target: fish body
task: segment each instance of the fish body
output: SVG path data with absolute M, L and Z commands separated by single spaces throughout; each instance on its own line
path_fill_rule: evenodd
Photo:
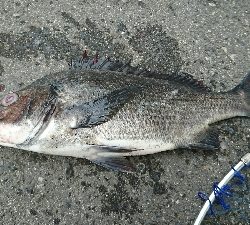
M 110 168 L 126 171 L 131 171 L 134 167 L 123 156 L 142 155 L 180 148 L 191 148 L 214 149 L 219 147 L 218 133 L 210 125 L 218 121 L 238 116 L 249 116 L 249 102 L 250 78 L 249 74 L 234 90 L 223 93 L 214 93 L 189 76 L 183 75 L 168 76 L 164 79 L 156 79 L 154 75 L 149 73 L 138 75 L 126 73 L 123 69 L 119 72 L 108 69 L 93 69 L 88 68 L 80 70 L 75 69 L 46 76 L 14 94 L 19 97 L 11 99 L 11 95 L 3 98 L 0 114 L 0 144 L 6 146 L 42 153 L 86 158 L 94 162 Z M 10 99 L 8 104 L 6 106 L 6 99 Z

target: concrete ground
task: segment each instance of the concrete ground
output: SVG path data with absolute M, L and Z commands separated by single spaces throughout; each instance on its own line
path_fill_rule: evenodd
M 102 1 L 80 0 L 76 1 L 56 0 L 5 0 L 1 0 L 0 15 L 0 82 L 6 85 L 7 91 L 15 90 L 49 73 L 67 69 L 67 62 L 80 54 L 84 48 L 125 60 L 131 59 L 133 64 L 167 73 L 178 71 L 189 72 L 217 91 L 225 91 L 235 86 L 244 76 L 250 68 L 250 0 L 244 0 L 183 0 L 156 1 L 144 0 L 110 0 Z M 155 225 L 168 224 L 172 225 L 192 224 L 201 209 L 202 203 L 196 196 L 198 191 L 211 192 L 213 181 L 220 181 L 229 170 L 245 153 L 249 152 L 250 120 L 246 118 L 239 118 L 217 124 L 220 129 L 221 150 L 213 152 L 178 150 L 140 157 L 135 157 L 131 160 L 138 165 L 138 172 L 134 174 L 119 173 L 107 170 L 82 159 L 37 154 L 4 147 L 0 148 L 0 224 L 9 225 L 44 224 L 67 225 L 72 224 L 87 225 L 112 224 Z M 219 209 L 216 217 L 209 217 L 204 224 L 250 224 L 250 198 L 249 185 L 236 186 L 237 196 L 227 200 L 234 206 L 228 214 Z M 249 170 L 244 172 L 249 178 Z

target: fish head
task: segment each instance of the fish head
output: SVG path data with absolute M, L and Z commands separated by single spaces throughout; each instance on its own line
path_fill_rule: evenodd
M 0 145 L 14 147 L 18 145 L 22 144 L 35 137 L 39 131 L 44 125 L 54 111 L 55 107 L 55 97 L 53 92 L 52 94 L 50 88 L 40 87 L 32 87 L 25 89 L 21 90 L 15 93 L 9 93 L 4 96 L 0 101 Z

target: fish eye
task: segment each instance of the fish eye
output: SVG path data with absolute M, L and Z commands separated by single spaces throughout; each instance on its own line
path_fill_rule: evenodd
M 7 94 L 1 101 L 1 104 L 4 106 L 8 106 L 12 104 L 18 100 L 18 95 L 15 93 L 11 93 Z

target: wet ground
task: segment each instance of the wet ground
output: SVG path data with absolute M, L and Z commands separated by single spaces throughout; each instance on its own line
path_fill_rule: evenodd
M 71 1 L 48 0 L 42 1 L 12 1 L 6 0 L 1 2 L 0 15 L 0 82 L 6 85 L 7 91 L 15 90 L 49 73 L 67 69 L 69 60 L 80 55 L 86 47 L 93 55 L 97 50 L 100 55 L 107 55 L 127 61 L 132 59 L 132 64 L 140 67 L 167 73 L 182 71 L 189 72 L 217 91 L 229 90 L 241 80 L 250 68 L 250 0 L 234 1 L 201 0 L 203 1 L 185 0 L 169 1 L 123 0 L 91 1 L 87 0 Z M 238 118 L 216 125 L 220 128 L 221 150 L 214 152 L 179 150 L 141 157 L 135 157 L 131 160 L 138 165 L 138 172 L 134 174 L 127 174 L 110 171 L 95 165 L 83 159 L 42 155 L 4 147 L 0 148 L 0 220 L 3 225 L 50 224 L 60 225 L 67 224 L 88 224 L 155 225 L 168 224 L 172 225 L 192 224 L 201 209 L 202 203 L 196 196 L 198 191 L 211 192 L 213 181 L 220 181 L 229 170 L 232 165 L 236 164 L 245 153 L 249 152 L 249 143 L 250 119 Z M 250 200 L 249 187 L 246 183 L 235 187 L 237 195 L 231 199 L 232 209 L 228 214 L 219 208 L 216 216 L 207 219 L 205 224 L 250 224 Z M 243 171 L 249 178 L 249 170 Z

